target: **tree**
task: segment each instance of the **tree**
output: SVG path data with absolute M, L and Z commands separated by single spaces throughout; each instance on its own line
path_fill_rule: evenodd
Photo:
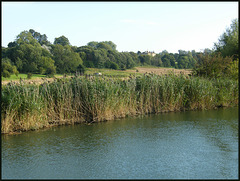
M 112 50 L 116 50 L 117 45 L 115 44 L 111 41 L 104 41 L 102 42 L 110 46 Z
M 8 48 L 11 48 L 17 46 L 17 44 L 14 40 L 14 42 L 10 42 L 8 45 Z
M 6 78 L 6 77 L 10 77 L 12 75 L 10 74 L 15 74 L 17 77 L 19 72 L 17 70 L 16 66 L 12 65 L 12 63 L 10 59 L 8 58 L 4 58 L 2 59 L 1 60 L 1 70 L 2 76 Z
M 62 35 L 63 36 L 61 36 L 57 38 L 55 38 L 54 42 L 55 46 L 57 44 L 63 45 L 61 46 L 70 45 L 70 43 L 68 39 L 67 37 L 66 39 L 66 37 Z
M 134 67 L 135 65 L 135 63 L 133 59 L 131 54 L 128 52 L 123 52 L 124 55 L 125 53 L 126 61 L 126 68 L 129 69 Z
M 175 67 L 175 60 L 174 56 L 167 53 L 162 57 L 163 66 L 166 67 L 172 67 L 170 66 Z
M 235 77 L 239 77 L 235 75 L 239 73 L 238 72 L 236 69 L 238 69 L 236 64 L 233 62 L 231 57 L 225 57 L 221 56 L 221 53 L 216 53 L 218 54 L 210 54 L 212 55 L 206 54 L 207 55 L 202 54 L 201 57 L 202 61 L 199 62 L 193 70 L 193 74 L 199 76 L 201 76 L 211 78 L 217 78 L 225 76 L 226 77 L 237 78 Z
M 101 48 L 102 49 L 111 50 L 112 48 L 109 44 L 102 42 L 98 43 L 96 46 L 96 48 L 99 49 Z
M 16 43 L 16 46 L 9 48 L 8 47 L 6 53 L 4 50 L 4 56 L 10 59 L 15 66 L 16 66 L 17 70 L 23 73 L 33 73 L 50 72 L 54 73 L 54 69 L 52 65 L 52 71 L 48 70 L 46 70 L 46 66 L 42 66 L 41 59 L 42 61 L 42 57 L 48 58 L 48 60 L 50 60 L 52 56 L 50 52 L 39 44 L 36 39 L 34 39 L 30 33 L 25 31 L 20 33 L 14 43 Z M 42 45 L 45 46 L 47 45 Z
M 85 73 L 86 69 L 86 68 L 83 64 L 79 64 L 79 66 L 78 66 L 76 71 L 80 73 L 82 75 Z
M 238 45 L 239 27 L 238 19 L 234 19 L 232 22 L 232 23 L 229 28 L 227 28 L 225 32 L 220 36 L 219 41 L 219 42 L 214 44 L 215 51 L 217 52 L 221 52 L 221 53 L 223 57 L 230 56 L 235 56 L 232 58 L 237 59 L 238 57 L 239 52 Z
M 166 54 L 162 57 L 163 66 L 166 67 L 170 67 L 171 65 L 170 60 L 168 56 L 170 55 Z
M 79 53 L 77 53 L 72 50 L 70 45 L 67 45 L 63 46 L 59 44 L 57 44 L 53 46 L 52 52 L 53 56 L 53 60 L 55 61 L 56 68 L 58 73 L 72 73 L 76 72 L 77 69 L 79 65 L 83 63 L 82 59 L 80 58 Z
M 17 67 L 20 71 L 21 72 L 26 73 L 30 72 L 31 73 L 36 73 L 39 71 L 38 66 L 41 58 L 42 50 L 41 46 L 35 46 L 31 44 L 25 43 L 23 43 L 16 47 L 15 51 L 14 52 L 14 57 L 13 61 L 17 66 Z
M 166 54 L 169 54 L 167 50 L 163 50 L 160 54 L 163 56 Z
M 97 47 L 98 42 L 94 41 L 92 41 L 88 43 L 87 46 L 90 46 L 94 48 L 98 48 Z
M 83 47 L 79 47 L 77 50 L 77 51 L 82 59 L 83 60 L 83 64 L 84 66 L 92 68 L 95 67 L 94 64 L 94 48 L 90 46 L 81 46 Z
M 80 58 L 84 61 L 83 62 L 87 60 L 87 58 L 86 60 L 87 56 L 85 52 L 79 52 L 79 54 Z
M 161 54 L 159 54 L 155 55 L 154 57 L 152 57 L 151 61 L 151 65 L 158 66 L 159 67 L 163 67 L 163 63 L 161 59 L 162 58 Z
M 29 31 L 32 35 L 34 38 L 35 39 L 40 43 L 40 45 L 46 44 L 44 45 L 50 45 L 51 43 L 47 40 L 47 36 L 45 34 L 41 35 L 40 33 L 35 31 L 36 30 L 30 29 Z
M 9 48 L 9 51 L 8 56 L 20 72 L 27 73 L 34 73 L 49 74 L 53 74 L 57 71 L 54 65 L 54 62 L 51 58 L 52 56 L 50 52 L 49 47 L 44 44 L 43 48 L 38 41 L 39 37 L 41 38 L 41 34 L 31 29 L 29 31 L 24 31 L 19 34 L 15 40 L 16 46 Z M 35 38 L 33 36 L 34 34 Z
M 212 54 L 213 52 L 211 49 L 207 48 L 206 47 L 203 51 L 203 52 L 205 55 L 208 54 Z
M 150 65 L 151 60 L 150 62 L 151 58 L 151 56 L 147 55 L 140 55 L 139 58 L 140 61 L 143 66 L 145 64 Z
M 2 47 L 1 50 L 1 56 L 2 58 L 6 58 L 8 56 L 8 52 L 9 48 Z
M 186 55 L 188 54 L 187 51 L 182 50 L 178 50 L 179 54 L 179 56 Z
M 53 64 L 55 63 L 54 60 L 49 57 L 42 56 L 40 60 L 39 67 L 39 73 L 45 75 L 54 75 L 56 72 L 56 66 Z
M 88 43 L 87 46 L 91 46 L 91 47 L 99 49 L 100 48 L 108 50 L 116 50 L 116 44 L 115 44 L 111 41 L 104 41 L 100 42 L 92 41 Z
M 34 39 L 34 38 L 30 32 L 26 31 L 22 31 L 17 37 L 15 41 L 17 45 L 26 44 L 37 45 L 38 43 L 36 39 Z
M 137 64 L 139 63 L 138 55 L 135 53 L 131 51 L 132 52 L 129 52 L 132 58 L 136 65 Z
M 176 61 L 174 56 L 171 52 L 169 55 L 169 58 L 171 67 L 175 67 Z
M 239 74 L 239 65 L 238 67 L 239 63 L 239 59 L 237 57 L 237 60 L 231 62 L 229 66 L 227 67 L 228 71 L 228 74 L 227 74 L 230 78 L 238 80 Z
M 38 67 L 42 52 L 42 50 L 41 46 L 35 38 L 34 40 L 34 38 L 30 32 L 26 31 L 22 31 L 17 37 L 15 41 L 13 43 L 9 44 L 9 49 L 8 56 L 11 60 L 16 66 L 18 70 L 25 73 L 29 72 L 33 73 L 37 73 L 39 71 Z M 11 45 L 15 44 L 14 45 L 14 46 Z
M 120 55 L 120 53 L 114 50 L 108 50 L 107 53 L 108 51 L 107 56 L 109 57 L 110 61 L 114 62 L 118 64 L 119 64 L 121 60 Z
M 94 56 L 93 55 L 93 60 L 95 67 L 100 68 L 104 68 L 104 63 L 108 60 L 110 59 L 107 57 L 107 50 L 105 49 L 98 49 L 96 50 L 95 50 L 93 54 Z
M 186 68 L 190 68 L 188 69 L 193 68 L 194 68 L 197 62 L 197 60 L 192 57 L 190 58 L 189 59 L 188 67 Z
M 109 69 L 110 68 L 116 70 L 120 69 L 119 68 L 118 64 L 114 63 L 116 62 L 111 62 L 110 65 Z
M 183 69 L 188 68 L 188 65 L 189 61 L 188 56 L 184 55 L 186 56 L 181 55 L 183 56 L 180 56 L 178 60 L 178 64 L 177 64 L 179 69 Z

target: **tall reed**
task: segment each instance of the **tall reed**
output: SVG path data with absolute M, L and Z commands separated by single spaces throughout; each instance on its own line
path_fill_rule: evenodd
M 11 83 L 2 87 L 1 115 L 2 121 L 2 125 L 1 129 L 2 133 L 32 130 L 53 125 L 70 124 L 85 122 L 89 123 L 110 120 L 131 115 L 155 113 L 170 111 L 175 111 L 201 109 L 210 109 L 222 106 L 234 106 L 238 105 L 238 81 L 223 79 L 215 79 L 209 80 L 198 77 L 190 77 L 182 75 L 175 75 L 173 74 L 165 75 L 145 74 L 142 76 L 134 77 L 132 76 L 126 80 L 115 79 L 107 77 L 92 77 L 88 78 L 82 77 L 78 77 L 58 79 L 50 83 L 45 82 L 41 85 L 25 85 L 24 83 L 16 84 Z

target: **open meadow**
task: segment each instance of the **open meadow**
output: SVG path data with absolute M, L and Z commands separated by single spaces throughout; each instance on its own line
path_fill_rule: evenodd
M 87 68 L 85 74 L 88 75 L 94 75 L 94 73 L 98 73 L 99 72 L 106 76 L 114 78 L 127 78 L 132 75 L 141 75 L 145 73 L 153 73 L 157 75 L 162 75 L 171 73 L 178 74 L 183 73 L 181 74 L 187 75 L 191 73 L 191 69 L 182 69 L 166 68 L 158 67 L 160 68 L 154 67 L 136 67 L 132 69 L 123 70 L 103 69 L 91 68 Z M 31 79 L 27 79 L 27 74 L 20 74 L 17 76 L 13 74 L 10 78 L 6 78 L 2 77 L 2 85 L 6 85 L 10 82 L 19 83 L 21 78 L 25 83 L 30 84 L 40 84 L 46 81 L 52 82 L 55 78 L 47 78 L 45 75 L 35 74 L 34 73 Z M 56 78 L 63 78 L 63 74 L 56 74 L 55 77 Z M 65 77 L 72 77 L 72 75 L 68 75 Z

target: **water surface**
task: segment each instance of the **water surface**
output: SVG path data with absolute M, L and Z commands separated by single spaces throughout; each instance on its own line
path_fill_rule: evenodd
M 129 118 L 89 125 L 79 124 L 81 125 L 63 126 L 25 133 L 18 135 L 2 135 L 2 178 L 5 179 L 73 179 L 238 179 L 238 108 L 229 108 L 223 109 L 203 111 L 193 111 L 173 113 L 166 113 L 135 118 Z

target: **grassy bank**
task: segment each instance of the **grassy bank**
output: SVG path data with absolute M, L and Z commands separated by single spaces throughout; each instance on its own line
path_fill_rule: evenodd
M 27 79 L 27 74 L 18 74 L 18 76 L 17 76 L 14 74 L 12 74 L 9 78 L 1 77 L 3 82 L 4 81 L 19 80 L 20 78 L 23 79 Z M 41 78 L 47 77 L 45 75 L 35 74 L 33 74 L 32 77 L 32 79 Z
M 16 84 L 12 83 L 2 86 L 1 118 L 2 122 L 1 133 L 7 133 L 21 131 L 33 130 L 53 125 L 70 124 L 84 122 L 88 123 L 115 119 L 131 115 L 157 113 L 169 111 L 176 111 L 200 109 L 212 109 L 221 106 L 238 106 L 238 81 L 223 79 L 217 79 L 209 80 L 198 77 L 189 77 L 182 75 L 173 75 L 163 76 L 152 74 L 146 74 L 138 77 L 131 77 L 126 80 L 114 79 L 107 77 L 74 77 L 70 79 L 56 79 L 50 83 L 46 82 L 40 85 L 30 84 Z
M 28 80 L 27 75 L 28 74 L 18 74 L 18 76 L 17 76 L 14 74 L 12 74 L 9 78 L 1 77 L 1 80 L 4 81 L 10 82 L 11 81 L 19 81 L 20 79 L 24 80 Z M 36 74 L 32 74 L 32 76 L 30 80 L 35 80 L 44 78 L 48 78 L 47 77 L 46 75 Z M 55 74 L 54 76 L 57 78 L 62 77 L 64 76 L 61 74 Z

